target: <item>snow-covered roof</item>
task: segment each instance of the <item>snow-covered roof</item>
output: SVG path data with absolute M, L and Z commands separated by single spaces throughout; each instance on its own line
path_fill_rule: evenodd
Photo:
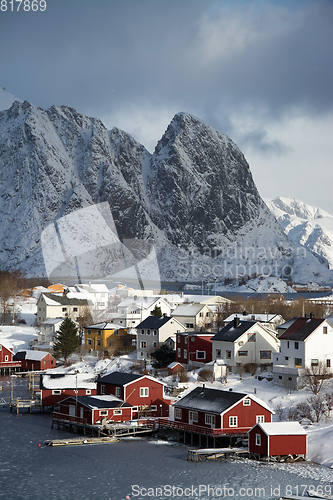
M 178 365 L 182 367 L 184 366 L 179 362 L 175 362 L 177 361 L 171 363 L 166 367 L 170 369 L 171 369 Z
M 24 353 L 25 351 L 25 360 L 38 361 L 42 360 L 43 358 L 49 354 L 48 352 L 33 350 L 20 350 L 15 354 L 17 355 L 20 353 Z
M 49 318 L 47 319 L 40 324 L 42 325 L 55 325 L 64 321 L 64 318 Z
M 275 319 L 281 318 L 281 316 L 277 314 L 263 314 L 261 313 L 245 314 L 234 313 L 236 314 L 232 314 L 225 319 L 224 322 L 228 322 L 233 321 L 235 317 L 238 317 L 240 320 L 245 321 L 252 321 L 267 322 L 271 322 Z
M 203 304 L 193 303 L 195 304 L 183 304 L 179 306 L 172 312 L 172 316 L 195 316 L 207 305 Z
M 10 342 L 5 339 L 5 340 L 0 339 L 0 345 L 1 345 L 8 350 L 12 351 L 13 353 L 13 346 Z
M 91 373 L 78 373 L 77 375 L 71 374 L 59 376 L 55 376 L 51 374 L 42 374 L 42 385 L 44 389 L 96 389 L 96 382 L 92 380 L 95 376 Z
M 85 329 L 90 329 L 107 330 L 117 330 L 123 327 L 114 323 L 103 322 L 103 323 L 96 324 L 87 326 L 86 325 Z
M 292 422 L 286 422 L 283 421 L 279 422 L 269 422 L 256 424 L 264 431 L 266 435 L 270 436 L 271 435 L 306 435 L 307 433 L 305 429 L 296 421 Z

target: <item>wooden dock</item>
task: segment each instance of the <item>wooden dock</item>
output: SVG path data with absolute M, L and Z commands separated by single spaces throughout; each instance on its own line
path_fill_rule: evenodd
M 12 412 L 14 408 L 15 409 L 16 409 L 17 415 L 21 409 L 27 408 L 30 413 L 32 413 L 32 408 L 37 408 L 43 411 L 43 407 L 42 407 L 40 399 L 25 399 L 17 398 L 15 399 L 11 399 L 9 406 L 10 406 L 10 411 Z
M 209 459 L 216 460 L 220 458 L 226 458 L 230 456 L 249 455 L 249 451 L 245 448 L 229 447 L 231 448 L 210 448 L 204 449 L 188 450 L 187 455 L 187 460 L 197 462 Z
M 47 440 L 43 443 L 47 446 L 69 446 L 76 445 L 99 444 L 108 444 L 112 443 L 119 442 L 119 439 L 112 436 L 113 437 L 103 437 L 97 438 L 99 437 L 86 438 L 84 437 L 80 438 L 68 439 L 61 439 Z

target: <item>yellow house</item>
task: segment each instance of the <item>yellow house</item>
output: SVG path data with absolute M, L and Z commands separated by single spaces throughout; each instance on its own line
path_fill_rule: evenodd
M 102 352 L 107 351 L 108 347 L 108 339 L 113 335 L 115 331 L 118 331 L 121 327 L 113 323 L 105 322 L 101 323 L 84 327 L 85 333 L 85 350 L 94 350 Z

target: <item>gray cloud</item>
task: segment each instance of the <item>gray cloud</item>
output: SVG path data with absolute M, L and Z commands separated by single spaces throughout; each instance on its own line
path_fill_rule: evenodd
M 44 108 L 57 104 L 69 105 L 91 116 L 103 117 L 109 126 L 126 124 L 128 130 L 151 150 L 176 112 L 186 111 L 194 114 L 235 140 L 241 147 L 257 149 L 258 154 L 286 156 L 293 144 L 271 136 L 268 130 L 273 123 L 286 123 L 286 117 L 296 111 L 311 119 L 333 114 L 332 30 L 333 4 L 330 0 L 224 0 L 107 0 L 47 0 L 47 10 L 43 13 L 3 13 L 0 17 L 0 41 L 2 48 L 0 66 L 2 78 L 0 83 L 9 91 Z M 235 116 L 244 117 L 250 114 L 253 120 L 252 129 L 241 130 L 235 123 Z

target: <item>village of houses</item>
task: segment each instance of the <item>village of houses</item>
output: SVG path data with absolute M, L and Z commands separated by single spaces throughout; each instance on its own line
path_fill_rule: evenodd
M 167 438 L 190 444 L 197 449 L 196 460 L 202 450 L 220 449 L 246 450 L 251 458 L 277 460 L 310 460 L 333 467 L 332 435 L 333 383 L 329 373 L 333 360 L 333 323 L 332 308 L 326 317 L 318 318 L 311 314 L 285 319 L 281 315 L 258 311 L 233 313 L 221 319 L 221 310 L 227 311 L 231 300 L 219 295 L 170 294 L 158 295 L 152 290 L 136 290 L 121 284 L 111 291 L 103 284 L 90 284 L 73 286 L 53 285 L 48 288 L 38 287 L 31 292 L 32 296 L 20 299 L 20 309 L 34 311 L 35 327 L 24 327 L 30 341 L 15 342 L 16 326 L 0 327 L 0 369 L 3 378 L 34 375 L 29 411 L 35 407 L 52 412 L 52 425 L 98 436 L 114 436 L 116 430 L 132 427 L 157 430 Z M 53 357 L 52 348 L 61 324 L 67 316 L 77 323 L 82 333 L 82 346 L 66 365 Z M 174 360 L 161 369 L 154 367 L 154 352 L 164 345 L 174 352 Z M 10 410 L 21 411 L 20 401 L 12 397 Z M 88 316 L 91 322 L 80 324 L 79 319 Z

